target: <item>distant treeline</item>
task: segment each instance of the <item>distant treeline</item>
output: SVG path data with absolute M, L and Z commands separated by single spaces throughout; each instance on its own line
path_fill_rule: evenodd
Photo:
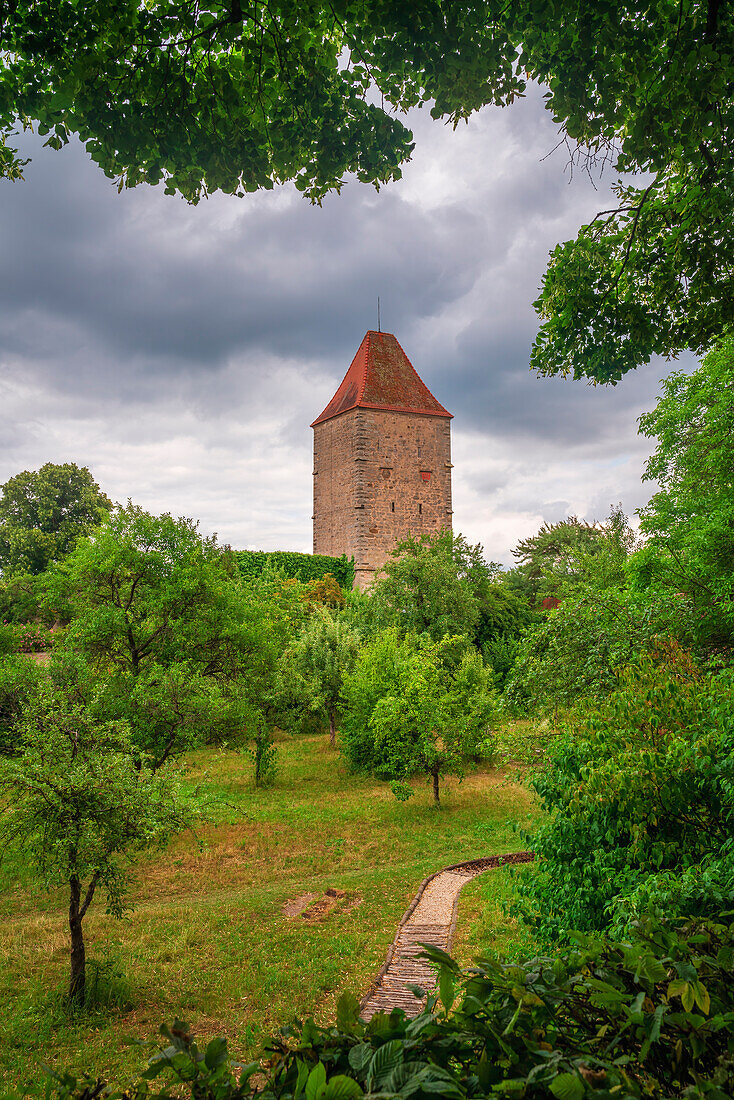
M 260 575 L 268 567 L 284 572 L 289 577 L 296 578 L 303 582 L 320 579 L 326 574 L 332 574 L 341 587 L 348 590 L 352 588 L 354 581 L 354 559 L 344 556 L 336 557 L 285 551 L 268 552 L 262 551 L 240 550 L 234 552 L 237 560 L 240 573 L 243 578 L 252 578 Z

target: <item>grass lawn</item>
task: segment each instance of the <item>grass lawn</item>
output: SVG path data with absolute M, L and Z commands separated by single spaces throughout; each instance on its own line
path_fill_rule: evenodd
M 406 803 L 396 802 L 386 784 L 352 774 L 323 737 L 303 737 L 279 743 L 277 782 L 261 792 L 252 788 L 250 760 L 236 752 L 211 749 L 190 754 L 190 780 L 205 792 L 209 823 L 199 829 L 198 839 L 183 834 L 165 851 L 138 861 L 132 911 L 120 922 L 105 915 L 103 899 L 93 905 L 84 921 L 91 978 L 100 966 L 103 1005 L 93 1013 L 71 1022 L 60 1007 L 69 965 L 65 894 L 40 889 L 11 857 L 0 864 L 0 995 L 4 1009 L 0 1019 L 0 1095 L 37 1077 L 39 1064 L 81 1067 L 120 1083 L 144 1065 L 146 1055 L 129 1041 L 154 1037 L 159 1023 L 177 1015 L 189 1021 L 202 1039 L 227 1034 L 232 1054 L 246 1058 L 257 1053 L 270 1033 L 298 1013 L 328 1019 L 341 992 L 349 988 L 361 996 L 382 962 L 401 915 L 424 875 L 454 862 L 522 848 L 516 828 L 530 826 L 538 816 L 532 796 L 508 771 L 479 768 L 462 782 L 447 780 L 438 812 L 426 783 L 415 783 L 416 795 Z M 456 948 L 463 962 L 487 948 L 505 950 L 522 945 L 523 935 L 502 913 L 501 904 L 510 887 L 510 874 L 497 870 L 469 884 L 462 899 Z M 320 921 L 284 914 L 284 904 L 307 893 L 320 897 L 329 886 L 345 893 Z

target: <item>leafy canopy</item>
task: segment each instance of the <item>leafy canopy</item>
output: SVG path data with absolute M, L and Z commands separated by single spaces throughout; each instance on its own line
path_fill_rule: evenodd
M 241 0 L 126 0 L 111 7 L 101 2 L 85 4 L 83 19 L 75 0 L 50 0 L 44 5 L 6 4 L 0 30 L 0 169 L 11 179 L 22 175 L 22 162 L 12 148 L 14 131 L 34 119 L 55 149 L 77 133 L 91 156 L 120 187 L 163 181 L 167 190 L 194 201 L 218 189 L 238 195 L 289 180 L 316 202 L 350 174 L 376 185 L 398 178 L 413 148 L 412 136 L 395 113 L 425 103 L 434 117 L 458 123 L 486 104 L 509 105 L 533 80 L 546 86 L 546 105 L 578 165 L 588 169 L 606 165 L 617 174 L 616 203 L 553 252 L 536 307 L 542 320 L 531 363 L 541 374 L 568 374 L 613 383 L 653 354 L 672 355 L 685 348 L 705 349 L 734 319 L 732 220 L 734 201 L 731 134 L 734 109 L 734 12 L 723 0 L 652 0 L 643 7 L 635 0 L 489 0 L 471 5 L 435 0 L 346 0 L 242 4 Z
M 60 465 L 46 463 L 38 471 L 24 471 L 12 477 L 3 485 L 0 500 L 0 572 L 6 575 L 43 573 L 51 564 L 63 559 L 74 547 L 79 538 L 85 536 L 102 523 L 112 506 L 111 502 L 100 489 L 87 468 L 68 463 Z
M 647 545 L 638 565 L 637 576 L 641 586 L 685 595 L 693 629 L 701 642 L 730 646 L 734 640 L 734 339 L 728 337 L 707 355 L 698 369 L 689 375 L 677 370 L 663 382 L 663 393 L 654 410 L 640 418 L 640 432 L 657 440 L 657 448 L 646 466 L 645 479 L 656 481 L 659 487 L 641 513 L 641 529 L 647 536 Z
M 49 600 L 67 616 L 69 624 L 59 649 L 63 657 L 56 670 L 63 683 L 109 718 L 128 720 L 140 749 L 150 754 L 156 766 L 205 737 L 236 740 L 270 704 L 277 674 L 277 662 L 293 625 L 305 612 L 298 582 L 264 576 L 248 585 L 241 583 L 229 555 L 211 538 L 202 538 L 192 520 L 152 515 L 129 503 L 127 507 L 116 509 L 94 538 L 81 541 L 72 554 L 48 577 Z

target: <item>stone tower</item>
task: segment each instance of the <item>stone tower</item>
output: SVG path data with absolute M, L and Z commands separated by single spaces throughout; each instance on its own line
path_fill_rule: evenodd
M 450 413 L 431 395 L 393 334 L 371 331 L 366 334 L 339 388 L 320 416 L 313 422 L 314 436 L 314 553 L 355 557 L 355 584 L 361 588 L 368 586 L 389 557 L 396 541 L 410 534 L 432 533 L 452 525 Z

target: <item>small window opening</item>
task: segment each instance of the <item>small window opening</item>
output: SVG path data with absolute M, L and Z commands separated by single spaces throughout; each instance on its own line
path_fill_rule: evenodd
M 391 512 L 395 512 L 395 501 L 391 502 Z
M 422 514 L 422 504 L 419 503 L 418 508 L 419 515 L 420 514 Z

